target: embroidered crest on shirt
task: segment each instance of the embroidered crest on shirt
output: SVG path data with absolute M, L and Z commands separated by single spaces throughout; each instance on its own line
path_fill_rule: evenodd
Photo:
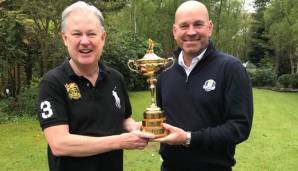
M 116 86 L 112 92 L 112 94 L 115 100 L 115 103 L 116 107 L 120 109 L 121 107 L 120 99 L 116 91 Z
M 208 80 L 207 80 L 203 86 L 203 89 L 208 92 L 214 90 L 216 86 L 216 82 L 214 80 L 210 79 Z
M 66 84 L 64 85 L 68 94 L 69 99 L 73 100 L 77 100 L 81 98 L 81 96 L 78 85 L 75 83 L 68 83 L 70 84 Z

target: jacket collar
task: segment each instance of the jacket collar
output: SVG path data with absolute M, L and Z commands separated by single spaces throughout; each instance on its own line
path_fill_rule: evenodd
M 205 64 L 210 63 L 208 62 L 212 60 L 217 56 L 212 54 L 215 52 L 216 52 L 216 50 L 212 42 L 210 40 L 206 51 L 202 58 L 197 64 L 193 70 L 192 72 L 196 72 L 200 70 L 200 68 L 202 68 Z M 175 61 L 176 65 L 175 63 L 177 69 L 180 68 L 180 69 L 182 68 L 178 63 L 178 59 L 180 52 L 181 54 L 182 49 L 179 47 L 173 51 L 174 59 L 175 57 Z

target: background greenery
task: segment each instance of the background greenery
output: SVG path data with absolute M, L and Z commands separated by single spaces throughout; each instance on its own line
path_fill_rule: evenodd
M 254 13 L 244 10 L 244 0 L 202 0 L 209 10 L 210 17 L 214 25 L 212 40 L 218 49 L 224 52 L 229 53 L 239 58 L 243 63 L 248 61 L 254 68 L 249 70 L 253 78 L 253 85 L 258 86 L 278 86 L 288 88 L 298 88 L 298 47 L 298 4 L 296 0 L 253 0 Z M 77 0 L 0 0 L 0 100 L 6 96 L 5 89 L 10 89 L 10 95 L 17 104 L 20 100 L 17 96 L 26 91 L 33 81 L 41 78 L 44 73 L 56 66 L 66 59 L 67 54 L 59 33 L 61 10 Z M 126 64 L 129 58 L 142 58 L 146 51 L 148 38 L 152 38 L 156 44 L 155 53 L 162 57 L 172 56 L 172 50 L 176 47 L 171 30 L 176 9 L 183 0 L 86 0 L 101 9 L 105 18 L 105 26 L 108 36 L 102 59 L 111 66 L 119 70 L 128 79 L 126 83 L 129 90 L 145 90 L 145 79 L 137 74 L 130 72 Z M 279 82 L 278 77 L 286 74 L 291 76 L 284 76 Z
M 270 90 L 254 89 L 254 104 L 255 110 L 252 131 L 248 140 L 237 146 L 236 157 L 237 163 L 234 171 L 296 171 L 298 167 L 297 159 L 298 155 L 298 110 L 297 106 L 298 98 L 298 93 L 289 93 L 275 92 Z M 44 137 L 36 119 L 27 117 L 23 117 L 15 120 L 0 124 L 0 135 L 1 139 L 0 148 L 0 171 L 9 171 L 13 170 L 28 171 L 47 171 L 46 143 Z M 159 148 L 158 143 L 151 143 L 143 150 L 129 150 L 125 151 L 125 171 L 158 171 L 161 162 L 158 153 Z M 150 102 L 149 92 L 130 92 L 130 97 L 132 102 L 134 117 L 136 120 L 140 120 L 143 112 Z

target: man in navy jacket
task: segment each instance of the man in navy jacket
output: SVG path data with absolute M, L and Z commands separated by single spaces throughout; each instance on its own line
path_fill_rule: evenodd
M 155 140 L 161 142 L 160 154 L 163 160 L 161 171 L 182 171 L 180 170 L 193 171 L 201 170 L 208 171 L 230 171 L 235 164 L 234 156 L 236 145 L 247 139 L 251 130 L 253 114 L 253 105 L 252 90 L 249 78 L 244 67 L 239 60 L 230 55 L 217 51 L 210 41 L 213 27 L 212 22 L 209 20 L 208 11 L 205 5 L 196 1 L 186 1 L 179 6 L 176 12 L 173 28 L 173 35 L 179 47 L 174 53 L 176 60 L 175 65 L 170 69 L 161 73 L 158 78 L 157 87 L 157 104 L 164 110 L 166 117 L 166 124 L 162 124 L 169 133 L 169 135 Z

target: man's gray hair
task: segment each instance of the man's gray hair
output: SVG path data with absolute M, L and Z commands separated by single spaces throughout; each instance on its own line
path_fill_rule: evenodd
M 92 12 L 93 13 L 98 17 L 100 25 L 102 29 L 103 32 L 104 30 L 104 19 L 102 14 L 100 10 L 94 6 L 82 1 L 77 1 L 79 2 L 74 3 L 66 8 L 62 13 L 61 30 L 63 33 L 65 30 L 66 22 L 67 18 L 71 12 L 83 10 Z

